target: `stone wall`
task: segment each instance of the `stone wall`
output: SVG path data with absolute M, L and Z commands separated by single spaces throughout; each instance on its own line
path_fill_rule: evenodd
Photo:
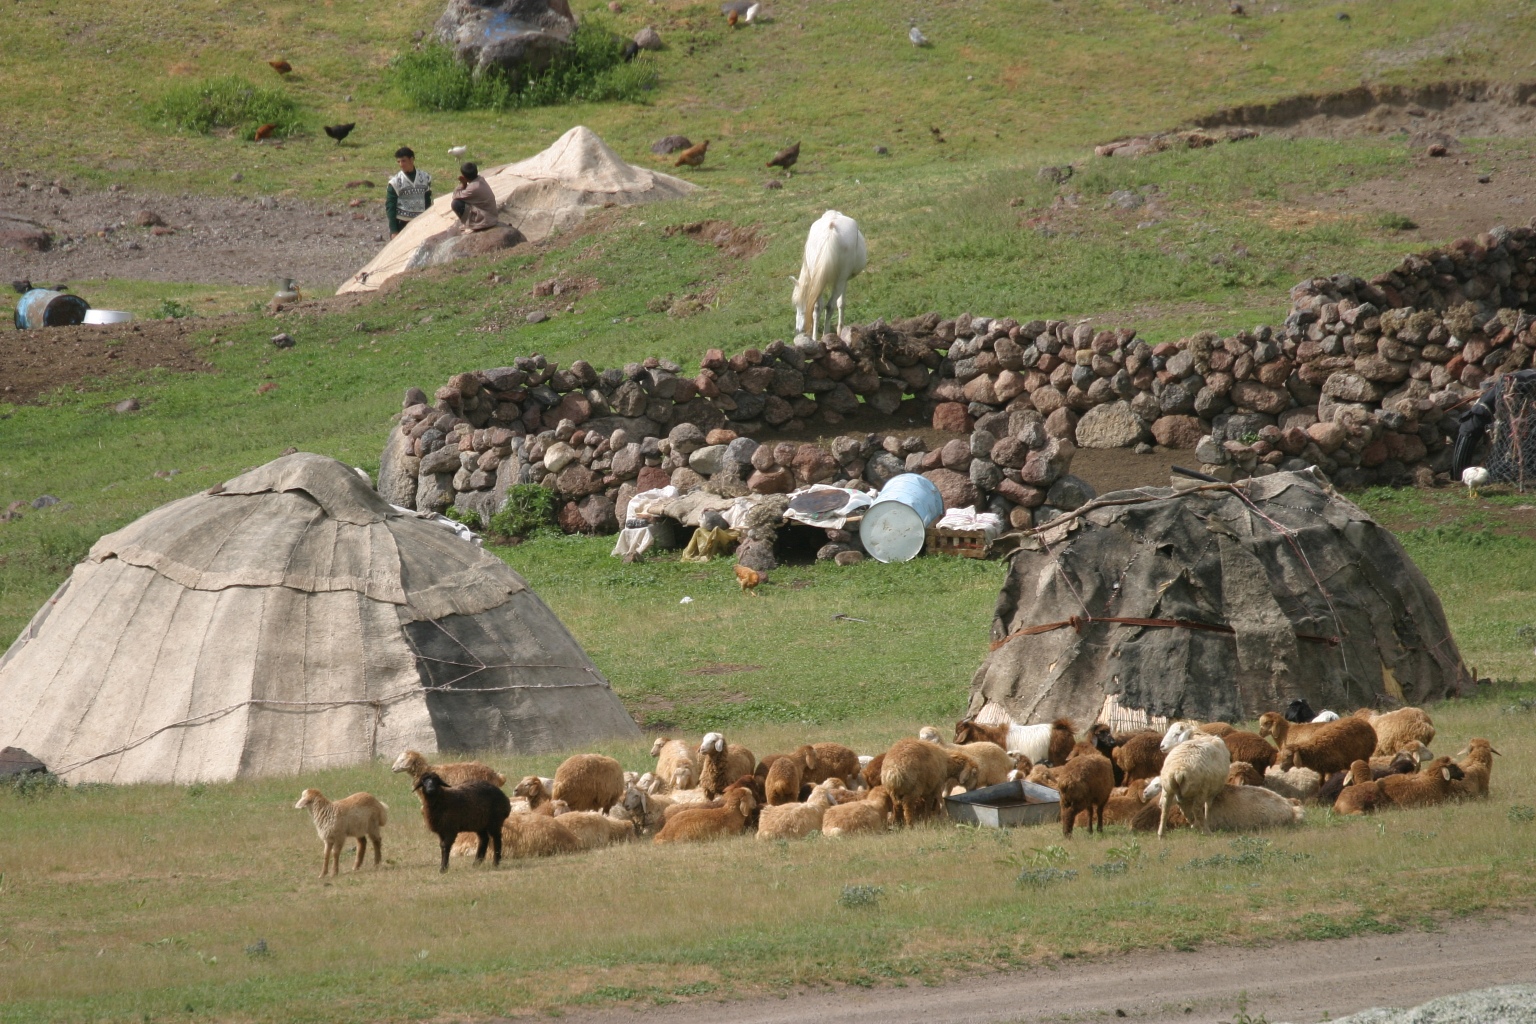
M 781 493 L 815 482 L 855 482 L 877 487 L 901 471 L 923 472 L 939 486 L 948 505 L 992 507 L 1018 528 L 1040 522 L 1092 493 L 1068 471 L 1076 447 L 1193 447 L 1204 470 L 1225 479 L 1317 464 L 1342 487 L 1444 481 L 1459 407 L 1492 375 L 1527 367 L 1536 348 L 1531 291 L 1536 271 L 1536 231 L 1500 228 L 1408 259 L 1371 282 L 1345 275 L 1307 280 L 1293 287 L 1287 320 L 1223 338 L 1210 331 L 1153 346 L 1127 327 L 1108 331 L 1085 323 L 932 314 L 737 352 L 707 351 L 696 375 L 658 358 L 600 371 L 581 359 L 563 368 L 537 355 L 516 358 L 512 366 L 458 374 L 431 396 L 413 387 L 383 456 L 380 490 L 399 505 L 442 510 L 450 504 L 490 514 L 514 482 L 544 483 L 561 497 L 561 524 L 569 530 L 612 531 L 631 493 L 667 483 L 724 494 Z M 929 443 L 909 432 L 859 432 L 820 443 L 758 443 L 753 437 L 808 431 L 824 435 L 870 411 L 891 421 L 919 419 L 953 438 Z

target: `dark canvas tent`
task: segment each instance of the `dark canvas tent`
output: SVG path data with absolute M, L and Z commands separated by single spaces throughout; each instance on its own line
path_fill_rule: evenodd
M 207 781 L 305 771 L 397 755 L 400 749 L 542 751 L 639 733 L 608 684 L 564 626 L 515 571 L 447 528 L 392 508 L 353 469 L 326 457 L 301 453 L 284 457 L 205 492 L 170 503 L 99 541 L 0 661 L 0 746 L 21 746 L 73 781 Z
M 1338 710 L 1425 702 L 1455 693 L 1471 683 L 1433 590 L 1392 534 L 1309 472 L 1276 474 L 1236 484 L 1143 489 L 1105 494 L 1081 516 L 1050 525 L 1015 555 L 997 605 L 992 630 L 993 649 L 973 678 L 969 713 L 988 721 L 1007 717 L 1020 724 L 1068 716 L 1083 724 L 1124 708 L 1152 717 L 1245 720 L 1303 697 L 1315 708 Z

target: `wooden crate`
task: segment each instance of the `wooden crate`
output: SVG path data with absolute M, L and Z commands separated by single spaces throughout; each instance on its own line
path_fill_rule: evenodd
M 979 559 L 988 558 L 990 543 L 985 530 L 962 530 L 947 528 L 929 528 L 926 532 L 926 549 L 931 554 L 938 554 Z

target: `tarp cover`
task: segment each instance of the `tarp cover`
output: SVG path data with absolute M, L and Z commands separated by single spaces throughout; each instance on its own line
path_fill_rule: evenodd
M 578 224 L 589 208 L 607 205 L 633 205 L 686 196 L 698 187 L 682 179 L 628 164 L 587 127 L 578 126 L 569 130 L 547 149 L 523 161 L 481 172 L 498 200 L 500 224 L 515 228 L 531 243 Z M 455 177 L 445 174 L 441 195 L 435 193 L 432 206 L 415 218 L 364 267 L 338 289 L 338 293 L 376 290 L 386 281 L 411 268 L 413 258 L 424 243 L 458 223 L 447 197 Z
M 969 714 L 1027 724 L 1066 715 L 1083 724 L 1098 719 L 1108 703 L 1158 716 L 1238 721 L 1283 708 L 1293 697 L 1343 713 L 1364 705 L 1394 706 L 1443 698 L 1471 684 L 1435 593 L 1393 535 L 1309 472 L 1276 474 L 1229 487 L 1153 488 L 1102 495 L 1106 504 L 1045 530 L 1016 553 L 997 604 L 992 630 L 994 648 L 973 677 Z M 1168 620 L 1231 628 L 1224 632 L 1181 626 L 1141 626 L 1086 620 L 1109 617 Z M 1077 618 L 1077 625 L 1021 632 Z
M 355 470 L 323 456 L 298 452 L 202 493 L 170 503 L 99 541 L 0 661 L 0 746 L 22 746 L 72 781 L 187 782 L 294 773 L 397 755 L 400 749 L 529 752 L 571 747 L 601 738 L 639 734 L 607 682 L 559 620 L 508 565 L 447 529 L 390 507 Z

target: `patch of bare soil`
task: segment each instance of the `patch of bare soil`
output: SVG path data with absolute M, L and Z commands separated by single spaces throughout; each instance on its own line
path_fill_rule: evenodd
M 211 372 L 214 368 L 200 358 L 189 341 L 192 332 L 206 330 L 220 318 L 201 318 L 193 325 L 180 321 L 144 321 L 120 325 L 60 327 L 30 330 L 0 331 L 0 403 L 26 404 L 61 387 L 82 391 L 95 382 L 137 371 L 161 369 L 177 372 Z
M 1453 922 L 1438 930 L 1309 942 L 1268 942 L 1250 947 L 1207 946 L 1193 952 L 1143 952 L 1091 961 L 1064 962 L 925 987 L 843 988 L 738 1001 L 724 1007 L 714 1001 L 562 1013 L 563 1024 L 715 1024 L 724 1014 L 735 1024 L 783 1024 L 811 1020 L 826 1024 L 967 1024 L 1122 1019 L 1148 1024 L 1229 1022 L 1235 1019 L 1310 1021 L 1327 1020 L 1373 1006 L 1404 1006 L 1471 989 L 1536 979 L 1536 918 L 1523 911 L 1500 920 L 1484 917 Z
M 55 282 L 110 278 L 264 286 L 287 276 L 309 290 L 332 291 L 375 254 L 388 236 L 382 208 L 383 179 L 370 188 L 360 185 L 347 197 L 324 203 L 306 202 L 282 196 L 175 196 L 126 191 L 75 189 L 26 172 L 7 171 L 0 181 L 0 210 L 39 224 L 52 235 L 52 245 L 45 253 L 13 248 L 0 250 L 0 278 Z M 365 201 L 356 209 L 347 205 L 352 198 Z
M 760 254 L 767 247 L 767 240 L 759 235 L 757 226 L 739 226 L 727 221 L 711 219 L 682 225 L 673 225 L 664 229 L 664 236 L 669 237 L 681 234 L 713 246 L 725 255 L 738 259 L 748 259 Z
M 1536 83 L 1492 83 L 1480 81 L 1453 81 L 1414 86 L 1363 85 L 1343 92 L 1298 95 L 1268 103 L 1222 109 L 1192 122 L 1202 129 L 1245 127 L 1288 138 L 1334 138 L 1387 134 L 1403 129 L 1428 138 L 1435 133 L 1472 137 L 1515 137 L 1536 135 Z
M 1172 467 L 1176 465 L 1197 470 L 1200 464 L 1193 451 L 1157 448 L 1148 454 L 1139 455 L 1130 449 L 1079 449 L 1073 458 L 1070 472 L 1088 482 L 1100 495 L 1110 491 L 1146 487 L 1166 487 L 1170 485 Z

